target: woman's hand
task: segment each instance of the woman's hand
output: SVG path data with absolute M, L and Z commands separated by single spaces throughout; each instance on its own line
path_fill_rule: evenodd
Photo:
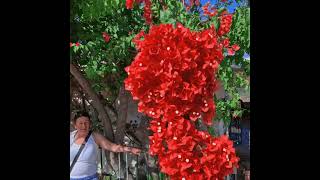
M 132 148 L 131 150 L 131 154 L 132 153 L 136 155 L 140 155 L 141 151 L 141 149 L 136 148 Z
M 125 145 L 124 150 L 126 152 L 130 152 L 136 155 L 139 155 L 141 151 L 141 149 L 130 147 L 126 147 Z

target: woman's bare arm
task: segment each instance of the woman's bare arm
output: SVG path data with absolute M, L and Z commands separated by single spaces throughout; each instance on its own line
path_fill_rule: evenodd
M 96 132 L 93 132 L 93 136 L 95 140 L 96 143 L 102 148 L 106 150 L 108 150 L 114 152 L 130 152 L 134 154 L 140 154 L 141 150 L 136 148 L 126 147 L 127 146 L 118 145 L 114 143 L 113 143 L 100 134 Z

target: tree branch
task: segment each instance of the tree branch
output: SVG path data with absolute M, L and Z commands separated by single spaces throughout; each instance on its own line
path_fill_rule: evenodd
M 126 91 L 124 87 L 124 85 L 123 85 L 120 87 L 118 99 L 119 105 L 119 111 L 117 123 L 116 128 L 116 134 L 115 138 L 116 142 L 121 144 L 123 140 L 127 117 L 128 109 L 128 96 Z
M 73 76 L 77 81 L 82 88 L 85 93 L 92 99 L 92 103 L 94 107 L 97 111 L 103 123 L 105 130 L 106 135 L 109 140 L 113 142 L 114 140 L 114 136 L 112 127 L 111 120 L 108 115 L 96 92 L 93 90 L 90 84 L 80 71 L 74 64 L 70 63 L 70 71 Z

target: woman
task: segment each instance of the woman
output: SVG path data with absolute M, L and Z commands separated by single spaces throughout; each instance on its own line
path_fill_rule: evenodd
M 87 141 L 82 151 L 74 165 L 71 171 L 70 176 L 70 180 L 98 180 L 97 171 L 97 163 L 98 149 L 99 145 L 102 149 L 108 150 L 114 152 L 129 152 L 138 155 L 140 154 L 141 150 L 136 148 L 127 147 L 120 145 L 115 144 L 106 139 L 105 137 L 100 134 L 96 132 L 92 132 Z M 74 126 L 76 130 L 70 133 L 70 165 L 71 165 L 82 144 L 85 140 L 90 131 L 91 121 L 89 116 L 86 112 L 82 112 L 77 114 L 73 121 Z

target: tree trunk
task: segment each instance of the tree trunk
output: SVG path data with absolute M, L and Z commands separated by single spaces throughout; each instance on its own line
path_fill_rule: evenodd
M 92 104 L 97 111 L 103 123 L 105 130 L 106 135 L 109 140 L 113 142 L 114 142 L 114 136 L 111 121 L 104 107 L 95 91 L 92 88 L 90 84 L 87 80 L 82 74 L 79 70 L 74 64 L 70 63 L 70 71 L 71 73 L 77 81 L 87 95 L 91 98 L 92 102 Z
M 129 95 L 127 91 L 125 89 L 123 84 L 120 88 L 118 97 L 116 101 L 118 107 L 118 116 L 116 124 L 115 141 L 118 144 L 123 144 L 124 137 L 126 128 L 127 119 L 128 109 L 128 105 Z M 133 179 L 133 176 L 129 173 L 127 178 L 126 176 L 126 163 L 128 163 L 128 168 L 130 163 L 125 161 L 125 153 L 124 153 L 122 154 L 121 155 L 121 160 L 120 158 L 121 164 L 121 170 L 123 170 L 124 176 L 124 178 Z
M 118 117 L 116 127 L 115 138 L 115 142 L 119 144 L 121 144 L 123 143 L 124 133 L 126 126 L 127 117 L 128 109 L 128 97 L 127 93 L 124 88 L 124 84 L 120 87 L 118 99 L 116 103 L 118 103 L 119 107 Z

